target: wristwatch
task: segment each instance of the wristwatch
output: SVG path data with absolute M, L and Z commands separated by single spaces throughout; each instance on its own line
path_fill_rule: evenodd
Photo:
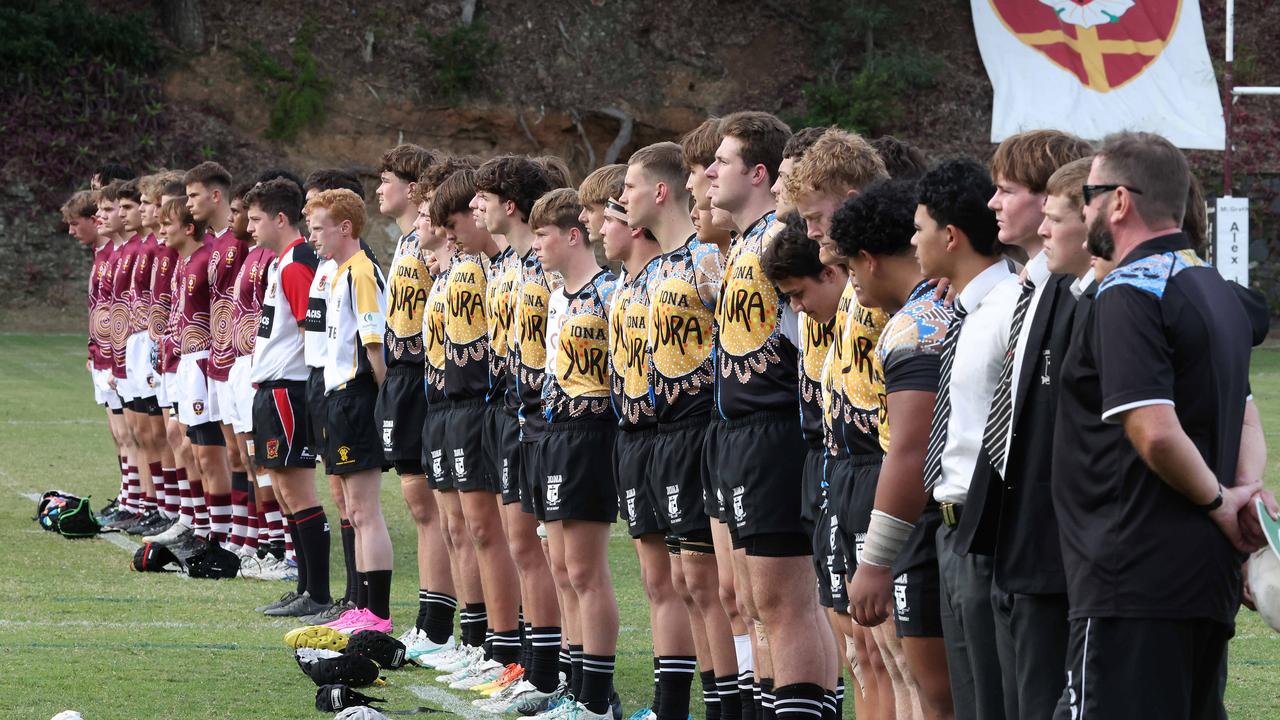
M 1210 513 L 1222 506 L 1224 501 L 1222 484 L 1219 484 L 1217 496 L 1209 503 L 1197 505 L 1197 508 L 1206 514 Z

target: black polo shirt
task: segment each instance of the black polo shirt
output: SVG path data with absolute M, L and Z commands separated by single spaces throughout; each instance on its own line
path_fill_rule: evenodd
M 1124 412 L 1147 404 L 1173 405 L 1180 423 L 1222 485 L 1234 486 L 1244 408 L 1247 396 L 1252 326 L 1232 286 L 1193 253 L 1184 235 L 1173 233 L 1144 242 L 1101 282 L 1092 301 L 1082 297 L 1079 334 L 1065 357 L 1054 450 L 1053 494 L 1060 530 L 1072 617 L 1204 618 L 1232 624 L 1240 601 L 1241 557 L 1209 517 L 1158 477 L 1143 461 L 1124 434 L 1121 422 Z

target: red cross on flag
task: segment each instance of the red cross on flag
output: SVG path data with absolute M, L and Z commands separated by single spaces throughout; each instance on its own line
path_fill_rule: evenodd
M 1221 98 L 1206 46 L 1199 5 L 1195 0 L 971 0 L 979 48 L 994 90 L 991 139 L 994 143 L 1024 130 L 1053 127 L 1093 140 L 1119 130 L 1142 130 L 1160 133 L 1181 148 L 1223 150 L 1224 126 Z

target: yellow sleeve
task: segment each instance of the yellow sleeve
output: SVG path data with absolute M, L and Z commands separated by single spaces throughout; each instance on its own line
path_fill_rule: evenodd
M 360 342 L 365 345 L 382 343 L 386 327 L 385 299 L 383 291 L 383 287 L 371 263 L 366 261 L 353 266 L 351 272 L 353 307 L 355 314 Z

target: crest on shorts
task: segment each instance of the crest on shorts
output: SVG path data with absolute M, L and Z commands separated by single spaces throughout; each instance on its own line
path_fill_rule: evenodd
M 382 437 L 382 441 L 384 446 L 384 450 L 389 451 L 393 450 L 393 437 L 394 421 L 390 420 L 383 420 Z
M 626 490 L 626 505 L 629 524 L 635 525 L 636 520 L 636 491 L 633 487 Z
M 153 389 L 157 387 L 156 376 L 148 374 L 147 379 L 147 383 L 149 388 Z
M 670 521 L 674 522 L 678 521 L 681 515 L 679 505 L 679 485 L 666 485 L 667 501 L 667 511 Z
M 732 499 L 732 504 L 734 515 L 736 522 L 740 523 L 744 521 L 745 517 L 744 499 L 745 489 L 744 485 L 733 488 Z
M 905 574 L 901 574 L 896 577 L 894 581 L 894 595 L 897 618 L 900 621 L 905 621 L 909 619 L 910 611 L 907 598 L 907 578 Z
M 277 459 L 279 455 L 279 439 L 269 439 L 266 444 L 266 455 L 267 459 Z
M 1177 25 L 1182 4 L 1181 0 L 1144 0 L 1138 8 L 1133 0 L 990 0 L 992 8 L 1007 30 L 1021 42 L 1035 50 L 1072 75 L 1083 85 L 1103 94 L 1122 86 L 1142 74 L 1161 54 L 1167 46 Z
M 339 464 L 346 464 L 352 462 L 351 454 L 351 450 L 349 446 L 343 445 L 338 447 Z
M 193 412 L 197 415 L 204 415 L 205 406 L 203 401 L 194 401 L 192 405 Z
M 547 475 L 547 485 L 545 499 L 547 508 L 557 508 L 560 504 L 560 489 L 563 479 L 563 475 Z

